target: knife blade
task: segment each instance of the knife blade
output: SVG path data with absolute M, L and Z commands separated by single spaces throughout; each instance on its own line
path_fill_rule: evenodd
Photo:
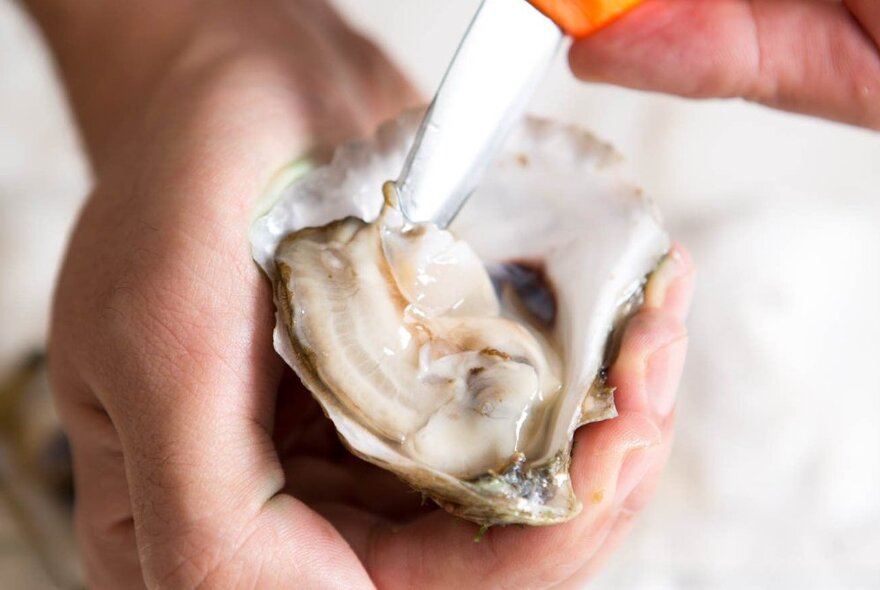
M 411 222 L 432 222 L 441 227 L 447 227 L 476 187 L 481 176 L 523 113 L 531 97 L 544 76 L 563 41 L 565 35 L 558 25 L 526 0 L 484 0 L 469 27 L 436 94 L 423 119 L 396 185 L 402 212 Z

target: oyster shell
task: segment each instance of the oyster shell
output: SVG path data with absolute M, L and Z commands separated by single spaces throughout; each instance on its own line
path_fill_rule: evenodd
M 615 416 L 613 397 L 601 377 L 612 350 L 612 334 L 639 299 L 647 277 L 669 249 L 669 241 L 648 199 L 621 177 L 620 159 L 612 149 L 578 130 L 531 118 L 513 133 L 505 149 L 448 232 L 429 225 L 411 226 L 402 219 L 389 193 L 384 200 L 377 188 L 398 172 L 420 121 L 415 112 L 384 125 L 373 139 L 341 146 L 330 165 L 317 168 L 280 191 L 266 214 L 256 221 L 251 233 L 254 257 L 273 282 L 278 311 L 274 345 L 320 402 L 347 446 L 358 456 L 390 470 L 454 514 L 482 524 L 553 524 L 573 518 L 581 508 L 568 476 L 573 434 L 579 425 Z

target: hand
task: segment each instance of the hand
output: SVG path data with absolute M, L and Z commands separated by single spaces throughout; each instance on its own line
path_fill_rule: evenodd
M 334 432 L 272 350 L 273 311 L 269 287 L 250 258 L 246 235 L 253 205 L 273 172 L 305 150 L 362 133 L 417 99 L 411 89 L 375 47 L 351 31 L 318 0 L 219 0 L 203 3 L 150 3 L 134 17 L 115 1 L 103 6 L 128 24 L 76 42 L 54 36 L 50 16 L 42 24 L 56 47 L 84 48 L 84 56 L 66 53 L 60 63 L 96 170 L 96 185 L 75 231 L 56 292 L 50 349 L 51 367 L 60 413 L 72 443 L 77 500 L 76 522 L 89 581 L 96 588 L 284 587 L 319 588 L 490 586 L 549 586 L 587 575 L 602 561 L 647 497 L 665 460 L 671 439 L 673 400 L 686 342 L 683 322 L 692 271 L 683 253 L 628 329 L 610 380 L 617 386 L 620 418 L 581 429 L 574 460 L 574 483 L 587 508 L 579 518 L 566 525 L 542 529 L 505 528 L 491 531 L 480 545 L 473 542 L 477 527 L 426 507 L 395 478 L 340 451 Z M 75 14 L 101 4 L 93 0 Z
M 58 406 L 74 452 L 77 533 L 90 583 L 95 588 L 229 586 L 356 588 L 370 583 L 355 555 L 329 523 L 280 490 L 286 479 L 271 436 L 282 363 L 272 348 L 273 311 L 269 287 L 250 257 L 247 234 L 254 206 L 274 172 L 309 150 L 370 132 L 377 123 L 420 101 L 401 75 L 370 42 L 352 32 L 324 3 L 316 0 L 107 1 L 47 0 L 33 9 L 55 48 L 95 171 L 95 186 L 72 238 L 55 297 L 50 347 L 51 370 Z
M 634 519 L 651 497 L 668 458 L 673 438 L 675 397 L 686 353 L 687 335 L 683 322 L 692 296 L 694 273 L 688 254 L 677 246 L 646 294 L 646 304 L 625 328 L 620 352 L 609 373 L 609 383 L 616 388 L 617 418 L 583 427 L 576 433 L 572 467 L 573 487 L 585 506 L 582 513 L 569 523 L 548 527 L 499 527 L 490 529 L 477 545 L 474 540 L 478 527 L 421 503 L 421 498 L 388 473 L 354 458 L 339 443 L 333 428 L 311 397 L 299 387 L 294 405 L 278 414 L 285 438 L 280 445 L 288 477 L 286 490 L 321 514 L 344 536 L 378 588 L 579 588 L 601 567 L 633 525 Z
M 640 89 L 664 92 L 690 97 L 741 97 L 773 107 L 818 116 L 880 130 L 880 3 L 873 0 L 647 0 L 622 19 L 591 36 L 575 42 L 569 56 L 574 73 L 583 79 L 602 81 Z

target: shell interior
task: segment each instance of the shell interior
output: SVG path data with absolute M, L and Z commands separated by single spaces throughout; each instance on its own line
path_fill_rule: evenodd
M 624 178 L 617 153 L 581 131 L 530 118 L 517 131 L 449 230 L 407 224 L 378 188 L 400 171 L 420 118 L 413 112 L 383 126 L 374 138 L 341 147 L 330 164 L 316 169 L 283 190 L 269 212 L 254 223 L 251 238 L 255 258 L 274 283 L 277 309 L 276 348 L 318 399 L 347 446 L 356 454 L 395 473 L 453 513 L 482 524 L 551 524 L 568 520 L 581 510 L 568 475 L 574 430 L 582 424 L 615 416 L 612 396 L 601 375 L 611 353 L 611 335 L 636 303 L 648 276 L 669 249 L 669 241 L 650 202 Z

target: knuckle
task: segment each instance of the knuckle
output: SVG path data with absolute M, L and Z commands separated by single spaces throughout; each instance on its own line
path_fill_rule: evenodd
M 111 587 L 120 580 L 113 580 L 115 571 L 127 564 L 126 570 L 130 574 L 138 570 L 137 546 L 135 541 L 133 521 L 130 517 L 111 524 L 100 523 L 92 514 L 78 508 L 74 511 L 74 527 L 81 558 L 86 576 L 95 587 Z
M 175 268 L 156 268 L 155 262 L 143 260 L 153 257 L 150 252 L 135 251 L 131 262 L 123 268 L 93 303 L 93 325 L 87 339 L 89 365 L 101 382 L 120 395 L 142 389 L 131 385 L 148 385 L 157 381 L 185 379 L 193 362 L 211 353 L 206 348 L 206 331 L 212 328 L 200 310 L 198 297 L 192 291 L 194 285 Z

